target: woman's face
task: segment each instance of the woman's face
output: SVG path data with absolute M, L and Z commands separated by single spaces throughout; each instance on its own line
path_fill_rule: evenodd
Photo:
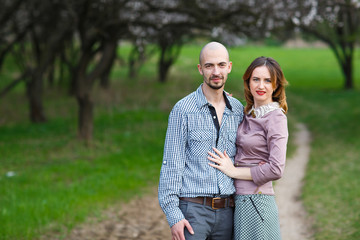
M 269 103 L 272 102 L 272 95 L 274 90 L 272 82 L 270 73 L 267 67 L 265 66 L 262 66 L 255 68 L 250 78 L 249 83 L 251 93 L 254 99 L 254 105 L 255 108 Z

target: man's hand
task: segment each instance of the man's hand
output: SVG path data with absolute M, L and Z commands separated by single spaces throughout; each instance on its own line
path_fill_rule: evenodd
M 171 228 L 172 240 L 185 240 L 184 231 L 185 226 L 191 234 L 194 234 L 194 232 L 190 224 L 186 219 L 182 219 L 182 220 L 178 222 L 174 225 Z

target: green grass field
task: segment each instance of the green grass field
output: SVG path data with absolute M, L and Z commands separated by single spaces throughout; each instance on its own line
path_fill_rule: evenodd
M 59 90 L 51 89 L 45 93 L 45 111 L 50 121 L 44 124 L 31 125 L 27 118 L 27 106 L 21 86 L 1 100 L 0 113 L 0 239 L 34 239 L 49 231 L 59 236 L 66 236 L 67 231 L 90 216 L 100 216 L 102 209 L 128 201 L 134 196 L 157 184 L 161 161 L 168 114 L 175 102 L 195 89 L 202 81 L 196 67 L 200 46 L 190 45 L 183 49 L 179 60 L 172 69 L 167 84 L 161 84 L 156 81 L 156 67 L 154 57 L 143 67 L 136 79 L 127 79 L 125 66 L 115 66 L 112 74 L 113 84 L 110 90 L 96 90 L 94 94 L 96 99 L 95 118 L 95 133 L 93 145 L 89 148 L 76 140 L 76 101 Z M 248 46 L 229 50 L 234 69 L 225 89 L 243 102 L 241 75 L 252 59 L 261 55 L 274 57 L 281 65 L 290 84 L 288 88 L 289 116 L 291 130 L 295 121 L 305 122 L 312 134 L 311 156 L 306 177 L 303 198 L 306 207 L 314 221 L 315 239 L 360 239 L 360 190 L 359 186 L 360 128 L 360 93 L 360 51 L 356 52 L 355 61 L 356 90 L 342 91 L 343 82 L 341 72 L 329 49 L 290 49 L 271 47 Z M 3 80 L 11 73 L 7 72 L 0 75 Z M 124 56 L 126 47 L 119 52 Z

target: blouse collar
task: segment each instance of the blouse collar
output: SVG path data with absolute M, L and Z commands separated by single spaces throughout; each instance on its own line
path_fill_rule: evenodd
M 261 118 L 268 113 L 273 111 L 277 109 L 281 109 L 284 113 L 284 111 L 280 106 L 278 102 L 272 102 L 265 105 L 260 106 L 256 108 L 255 109 L 253 105 L 250 111 L 249 112 L 249 116 L 250 114 L 255 118 Z

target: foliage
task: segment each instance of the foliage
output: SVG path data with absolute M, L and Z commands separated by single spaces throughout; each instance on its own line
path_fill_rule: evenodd
M 17 85 L 25 81 L 30 120 L 35 123 L 45 122 L 47 119 L 43 96 L 44 85 L 47 81 L 53 86 L 56 81 L 67 84 L 70 93 L 76 98 L 78 107 L 78 138 L 90 143 L 93 137 L 93 103 L 92 90 L 98 86 L 110 87 L 109 77 L 116 59 L 116 52 L 120 41 L 130 41 L 134 48 L 128 59 L 129 75 L 134 77 L 141 66 L 153 53 L 152 49 L 160 49 L 157 65 L 159 80 L 165 82 L 181 51 L 182 46 L 197 37 L 209 37 L 233 46 L 244 44 L 248 40 L 261 40 L 270 45 L 279 45 L 282 40 L 292 36 L 291 32 L 296 28 L 306 32 L 325 42 L 333 51 L 345 77 L 345 88 L 353 88 L 353 56 L 359 30 L 358 23 L 360 6 L 359 1 L 346 0 L 332 1 L 314 1 L 280 0 L 269 1 L 253 0 L 239 0 L 225 1 L 209 0 L 203 1 L 171 0 L 167 1 L 159 0 L 80 0 L 76 1 L 66 0 L 62 1 L 20 0 L 13 1 L 5 0 L 0 13 L 0 71 L 4 60 L 9 55 L 16 60 L 19 71 L 10 83 L 0 90 L 0 97 L 4 96 Z
M 360 19 L 360 1 L 356 0 L 318 1 L 286 0 L 279 0 L 274 12 L 277 19 L 282 19 L 281 22 L 285 19 L 296 27 L 322 41 L 328 45 L 333 52 L 343 73 L 345 79 L 344 88 L 348 89 L 352 89 L 354 84 L 353 75 L 353 64 L 355 45 L 358 41 L 358 37 L 360 32 L 360 27 L 358 23 Z

